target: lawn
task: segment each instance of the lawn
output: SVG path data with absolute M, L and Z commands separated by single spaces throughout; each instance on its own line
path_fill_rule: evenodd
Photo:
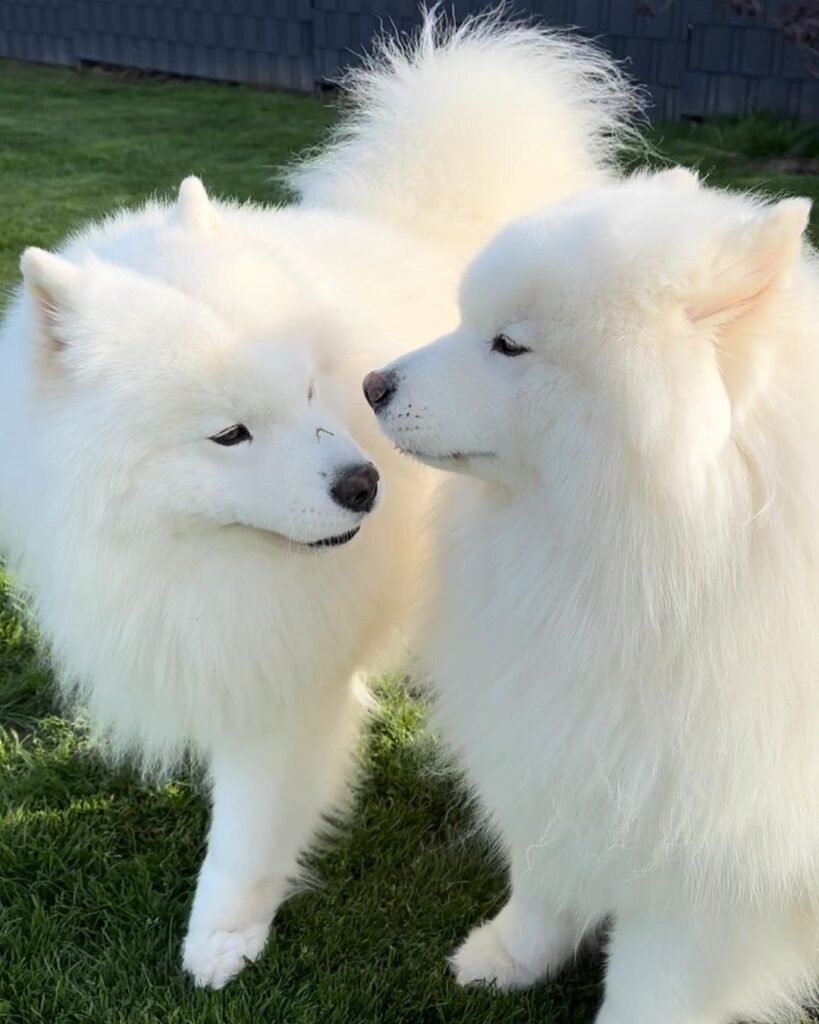
M 362 748 L 362 786 L 354 813 L 312 863 L 322 885 L 293 899 L 281 912 L 273 940 L 262 960 L 221 993 L 197 992 L 179 968 L 179 946 L 203 844 L 207 810 L 195 783 L 185 778 L 161 786 L 145 783 L 126 771 L 111 772 L 89 747 L 81 727 L 59 718 L 33 631 L 17 610 L 0 574 L 0 1021 L 40 1024 L 440 1024 L 586 1024 L 600 999 L 600 961 L 589 957 L 552 984 L 514 997 L 458 990 L 446 973 L 445 958 L 469 927 L 503 903 L 504 879 L 450 778 L 436 766 L 433 741 L 425 730 L 423 709 L 401 679 L 379 683 L 383 706 Z M 14 285 L 20 251 L 28 244 L 48 246 L 88 218 L 156 192 L 167 193 L 187 174 L 198 173 L 213 191 L 258 200 L 278 198 L 270 177 L 275 166 L 319 137 L 333 113 L 313 100 L 221 86 L 0 64 L 0 188 L 4 215 L 0 233 L 0 284 Z M 796 157 L 816 172 L 819 136 L 816 129 L 758 120 L 671 127 L 654 132 L 657 149 L 675 159 L 711 170 L 711 181 L 819 197 L 819 176 L 789 175 Z

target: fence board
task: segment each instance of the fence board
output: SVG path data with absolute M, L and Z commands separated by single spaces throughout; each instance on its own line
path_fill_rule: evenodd
M 407 31 L 418 22 L 417 0 L 107 0 L 0 0 L 0 57 L 59 64 L 97 63 L 188 76 L 244 82 L 309 92 L 337 80 L 342 69 L 355 61 L 382 26 Z M 651 92 L 655 118 L 702 117 L 718 114 L 740 115 L 762 110 L 819 121 L 819 78 L 809 70 L 801 52 L 770 22 L 730 12 L 722 0 L 678 0 L 669 4 L 658 3 L 655 15 L 640 14 L 637 0 L 534 0 L 514 5 L 513 9 L 557 26 L 574 25 L 609 48 Z M 458 0 L 448 5 L 458 17 L 485 7 L 481 0 Z M 768 0 L 767 9 L 776 17 L 786 0 Z

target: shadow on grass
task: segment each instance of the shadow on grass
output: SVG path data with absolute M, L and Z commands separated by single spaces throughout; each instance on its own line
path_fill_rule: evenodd
M 125 770 L 109 771 L 81 730 L 49 711 L 49 676 L 41 669 L 33 638 L 5 604 L 0 676 L 26 680 L 3 705 L 4 716 L 27 723 L 25 736 L 4 717 L 0 835 L 0 963 L 0 1020 L 35 1022 L 245 1022 L 270 1021 L 364 1024 L 368 1022 L 582 1022 L 591 1020 L 599 997 L 599 962 L 586 958 L 554 983 L 520 995 L 500 996 L 489 990 L 459 991 L 446 971 L 446 958 L 474 924 L 499 908 L 504 898 L 504 873 L 424 727 L 424 708 L 398 680 L 379 686 L 380 707 L 361 749 L 362 771 L 355 805 L 309 859 L 310 873 L 320 881 L 291 899 L 280 912 L 273 939 L 262 959 L 222 993 L 196 992 L 179 970 L 179 947 L 203 845 L 207 811 L 198 786 L 186 780 L 152 786 Z

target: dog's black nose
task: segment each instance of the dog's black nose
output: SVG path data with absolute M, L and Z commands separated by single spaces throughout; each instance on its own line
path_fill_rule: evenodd
M 370 511 L 374 503 L 378 490 L 379 474 L 374 465 L 368 463 L 351 465 L 340 471 L 330 491 L 332 498 L 344 508 L 357 513 L 366 513 Z
M 377 412 L 385 408 L 391 400 L 397 388 L 397 379 L 394 372 L 373 371 L 366 376 L 363 382 L 364 395 L 372 409 Z

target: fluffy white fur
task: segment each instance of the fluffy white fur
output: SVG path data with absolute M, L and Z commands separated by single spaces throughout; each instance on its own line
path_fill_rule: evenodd
M 641 98 L 604 51 L 566 34 L 504 22 L 498 13 L 471 18 L 455 29 L 433 12 L 410 44 L 386 38 L 368 63 L 350 73 L 344 84 L 347 108 L 329 148 L 290 171 L 285 178 L 310 206 L 340 208 L 372 217 L 470 258 L 499 228 L 524 212 L 604 182 L 613 172 L 616 155 L 638 139 L 631 126 Z
M 692 174 L 678 169 L 609 185 L 517 221 L 499 234 L 469 267 L 460 291 L 461 325 L 452 333 L 386 367 L 392 397 L 378 407 L 381 426 L 401 448 L 456 474 L 447 480 L 436 521 L 436 583 L 426 627 L 425 655 L 439 694 L 438 715 L 508 850 L 512 897 L 498 916 L 473 932 L 453 958 L 458 979 L 517 987 L 554 973 L 601 921 L 613 917 L 604 1002 L 597 1024 L 712 1024 L 787 1014 L 814 984 L 819 943 L 819 265 L 803 236 L 810 204 L 798 198 L 773 203 L 703 187 Z
M 300 852 L 343 784 L 360 715 L 353 679 L 389 648 L 417 593 L 421 513 L 429 488 L 423 472 L 384 443 L 360 395 L 363 371 L 456 324 L 455 284 L 466 252 L 504 220 L 565 191 L 570 181 L 597 182 L 629 101 L 616 71 L 590 48 L 489 20 L 452 34 L 429 20 L 417 46 L 402 51 L 392 45 L 352 83 L 358 104 L 335 142 L 292 176 L 302 204 L 278 211 L 211 202 L 196 179 L 184 182 L 176 205 L 154 203 L 88 227 L 54 254 L 28 249 L 22 262 L 25 284 L 6 316 L 0 347 L 0 538 L 18 579 L 30 595 L 65 693 L 76 695 L 115 749 L 167 767 L 187 750 L 206 761 L 213 779 L 213 820 L 185 947 L 185 965 L 199 983 L 218 987 L 259 954 Z M 383 499 L 370 520 L 341 508 L 329 494 L 339 470 L 372 458 L 382 471 Z M 225 448 L 210 438 L 239 423 L 253 438 Z M 360 528 L 360 536 L 330 550 L 304 546 Z

